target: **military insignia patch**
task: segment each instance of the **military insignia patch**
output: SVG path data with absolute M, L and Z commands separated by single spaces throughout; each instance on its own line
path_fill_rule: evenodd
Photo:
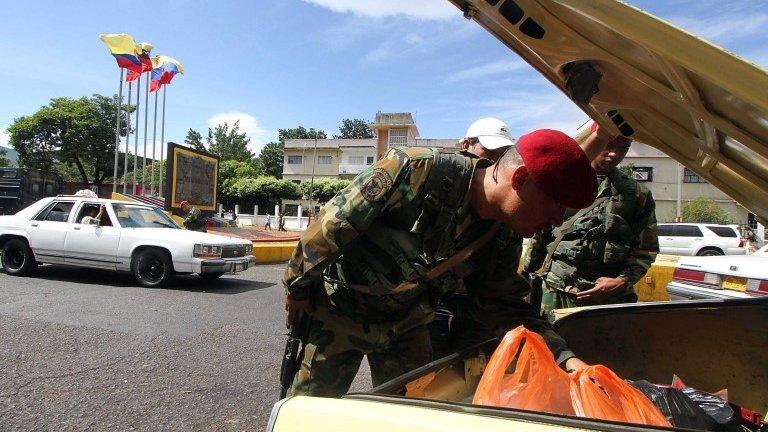
M 377 202 L 383 199 L 387 191 L 392 187 L 393 181 L 391 177 L 387 171 L 380 168 L 376 168 L 370 177 L 361 188 L 361 193 L 365 199 L 370 202 Z

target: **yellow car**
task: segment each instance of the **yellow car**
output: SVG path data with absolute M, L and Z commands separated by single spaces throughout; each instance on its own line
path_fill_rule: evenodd
M 468 18 L 477 22 L 536 69 L 605 129 L 659 148 L 732 197 L 766 223 L 768 216 L 768 76 L 767 72 L 634 7 L 612 0 L 449 0 Z M 622 377 L 668 384 L 676 373 L 690 386 L 711 392 L 727 387 L 730 402 L 768 414 L 768 298 L 655 303 L 588 307 L 559 317 L 553 325 L 583 361 L 608 365 Z M 267 430 L 278 432 L 301 431 L 396 431 L 604 430 L 649 430 L 645 427 L 502 408 L 474 406 L 469 403 L 492 346 L 486 346 L 438 360 L 364 394 L 351 394 L 341 399 L 298 397 L 284 399 L 276 404 Z

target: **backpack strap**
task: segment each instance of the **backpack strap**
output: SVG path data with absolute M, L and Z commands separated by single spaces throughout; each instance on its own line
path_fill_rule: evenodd
M 579 211 L 562 224 L 558 229 L 558 235 L 548 248 L 548 252 L 540 268 L 533 273 L 541 277 L 547 271 L 557 247 L 564 237 L 570 230 L 578 219 L 585 215 L 592 210 L 597 207 L 611 197 L 609 196 L 608 196 L 598 198 L 589 206 Z

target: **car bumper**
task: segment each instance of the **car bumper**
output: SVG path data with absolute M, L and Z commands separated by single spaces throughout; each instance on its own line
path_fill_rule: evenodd
M 671 300 L 694 300 L 747 298 L 754 297 L 742 292 L 731 290 L 706 288 L 694 285 L 672 281 L 667 286 L 667 290 Z
M 256 264 L 256 259 L 252 255 L 247 257 L 228 259 L 216 259 L 200 260 L 198 273 L 227 273 L 244 271 Z

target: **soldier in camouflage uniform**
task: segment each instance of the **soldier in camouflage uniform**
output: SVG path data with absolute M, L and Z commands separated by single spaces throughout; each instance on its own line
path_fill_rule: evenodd
M 534 237 L 524 265 L 524 273 L 542 277 L 542 289 L 540 313 L 546 317 L 553 309 L 585 305 L 636 302 L 637 296 L 633 287 L 645 274 L 655 258 L 658 248 L 654 199 L 649 191 L 635 180 L 618 170 L 617 166 L 624 158 L 632 141 L 624 137 L 618 137 L 607 144 L 604 150 L 592 159 L 592 165 L 598 175 L 599 184 L 597 198 L 593 205 L 579 212 L 571 211 L 567 221 L 559 227 L 539 233 Z
M 189 204 L 188 201 L 181 201 L 180 208 L 182 212 L 186 213 L 183 224 L 188 230 L 206 232 L 206 229 L 204 219 L 200 210 Z
M 530 287 L 508 263 L 516 259 L 518 248 L 509 231 L 499 229 L 500 221 L 521 235 L 529 235 L 561 221 L 566 206 L 579 208 L 593 201 L 597 182 L 588 160 L 575 141 L 558 131 L 537 131 L 520 139 L 518 150 L 511 149 L 495 164 L 467 153 L 448 153 L 426 148 L 396 148 L 364 172 L 326 204 L 300 240 L 285 271 L 286 305 L 289 323 L 299 311 L 311 313 L 311 325 L 300 368 L 294 380 L 291 394 L 337 397 L 346 393 L 364 356 L 368 356 L 374 387 L 432 360 L 428 324 L 433 318 L 434 303 L 448 292 L 463 287 L 473 300 L 478 325 L 498 335 L 520 324 L 542 333 L 558 362 L 569 368 L 583 366 L 562 340 L 523 299 Z M 441 265 L 452 262 L 449 270 L 437 272 Z

